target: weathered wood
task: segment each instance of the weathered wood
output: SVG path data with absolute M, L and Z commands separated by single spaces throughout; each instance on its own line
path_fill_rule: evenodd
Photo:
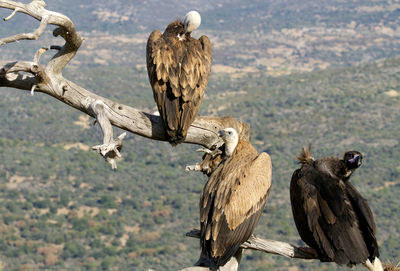
M 112 125 L 141 136 L 155 140 L 167 141 L 161 117 L 138 110 L 127 105 L 115 102 L 95 94 L 72 82 L 63 77 L 62 70 L 77 52 L 82 42 L 82 39 L 69 18 L 62 14 L 46 10 L 44 1 L 35 0 L 29 4 L 24 4 L 6 0 L 0 0 L 0 7 L 13 10 L 12 14 L 5 19 L 10 20 L 16 12 L 21 12 L 31 16 L 41 22 L 38 29 L 29 34 L 22 34 L 0 39 L 0 46 L 5 44 L 23 39 L 38 39 L 48 24 L 60 26 L 52 32 L 56 36 L 61 35 L 65 41 L 65 45 L 61 47 L 51 46 L 58 51 L 46 65 L 39 64 L 40 55 L 46 52 L 46 48 L 40 49 L 34 57 L 32 62 L 16 61 L 0 62 L 0 87 L 7 87 L 16 88 L 33 92 L 34 91 L 47 94 L 95 118 L 99 116 L 94 110 L 94 105 L 102 104 L 103 110 L 101 125 L 104 136 L 108 137 L 110 128 L 103 129 L 107 121 Z M 185 143 L 198 144 L 208 148 L 214 145 L 221 144 L 217 135 L 218 130 L 228 127 L 233 127 L 246 136 L 249 137 L 249 128 L 232 117 L 197 117 L 189 129 Z M 22 72 L 28 73 L 32 76 L 20 73 Z M 110 162 L 114 167 L 116 163 Z M 100 150 L 98 145 L 95 150 Z
M 253 236 L 251 236 L 246 242 L 241 245 L 241 248 L 245 249 L 249 249 L 261 251 L 267 253 L 279 255 L 284 256 L 289 258 L 310 259 L 318 259 L 315 255 L 304 250 L 287 243 L 278 241 L 265 239 Z M 186 236 L 196 238 L 200 238 L 200 230 L 195 229 L 185 234 Z

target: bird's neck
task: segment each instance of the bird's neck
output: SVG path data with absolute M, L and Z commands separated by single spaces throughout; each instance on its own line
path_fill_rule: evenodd
M 233 141 L 229 141 L 225 143 L 225 153 L 227 156 L 231 156 L 235 150 L 238 144 L 238 140 L 231 140 Z

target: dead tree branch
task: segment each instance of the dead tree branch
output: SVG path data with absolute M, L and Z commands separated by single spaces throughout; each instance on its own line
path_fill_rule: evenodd
M 253 236 L 251 236 L 246 242 L 241 245 L 241 249 L 249 249 L 282 256 L 290 258 L 309 259 L 319 259 L 315 255 L 307 251 L 287 243 L 278 241 L 265 239 Z M 218 270 L 225 271 L 234 271 L 238 270 L 242 253 L 240 250 L 227 264 Z M 186 268 L 180 271 L 194 271 L 209 270 L 209 267 L 194 266 L 196 267 L 192 267 Z M 200 238 L 200 230 L 195 229 L 185 234 L 186 236 L 196 238 Z M 201 263 L 203 265 L 207 266 L 209 265 L 205 259 L 201 256 L 197 264 Z
M 267 253 L 279 255 L 290 258 L 309 259 L 318 259 L 315 255 L 308 252 L 292 245 L 287 243 L 278 241 L 265 239 L 253 236 L 251 236 L 246 242 L 241 245 L 241 248 L 246 249 L 250 249 L 260 251 Z M 200 238 L 200 230 L 195 229 L 187 233 L 186 236 L 196 238 Z
M 63 77 L 62 70 L 76 54 L 83 40 L 70 19 L 64 15 L 56 12 L 49 11 L 45 9 L 46 4 L 40 0 L 35 0 L 28 4 L 24 4 L 7 0 L 0 0 L 0 8 L 13 10 L 12 14 L 4 19 L 9 20 L 18 12 L 24 13 L 40 21 L 38 29 L 28 34 L 20 34 L 0 39 L 0 46 L 5 44 L 23 39 L 38 39 L 49 24 L 59 26 L 53 32 L 53 36 L 61 36 L 65 41 L 64 46 L 50 46 L 51 50 L 56 48 L 57 52 L 47 64 L 43 65 L 39 64 L 39 57 L 48 50 L 44 48 L 38 50 L 32 62 L 13 61 L 0 63 L 0 87 L 8 87 L 31 91 L 41 92 L 51 96 L 97 119 L 102 129 L 104 137 L 103 145 L 93 147 L 115 168 L 115 158 L 120 156 L 119 150 L 122 145 L 123 134 L 116 139 L 112 139 L 112 125 L 133 133 L 150 139 L 166 141 L 166 136 L 161 118 L 123 104 L 117 103 L 95 94 L 72 82 Z M 198 117 L 190 128 L 185 142 L 209 147 L 220 143 L 216 133 L 221 129 L 228 127 L 233 127 L 248 136 L 248 128 L 233 118 L 229 117 L 216 118 L 210 117 Z

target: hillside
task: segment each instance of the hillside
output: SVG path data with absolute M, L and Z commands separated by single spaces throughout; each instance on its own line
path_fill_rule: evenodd
M 99 128 L 87 129 L 89 120 L 62 104 L 42 95 L 31 96 L 4 89 L 1 93 L 1 161 L 0 169 L 2 182 L 0 191 L 2 220 L 2 260 L 10 267 L 16 267 L 21 263 L 39 267 L 45 265 L 58 269 L 78 270 L 110 265 L 128 268 L 165 270 L 181 268 L 195 262 L 198 252 L 198 241 L 185 238 L 183 233 L 198 225 L 197 201 L 205 179 L 199 174 L 183 172 L 185 165 L 198 161 L 200 157 L 193 146 L 180 146 L 174 149 L 165 143 L 148 141 L 137 136 L 130 135 L 125 143 L 124 157 L 115 173 L 100 159 L 87 148 L 100 142 Z M 338 155 L 350 148 L 359 149 L 365 156 L 365 163 L 352 180 L 368 199 L 377 217 L 378 235 L 382 249 L 383 261 L 399 258 L 398 212 L 399 175 L 400 171 L 398 140 L 400 113 L 399 98 L 392 95 L 399 89 L 399 58 L 351 68 L 338 69 L 276 77 L 254 74 L 246 78 L 212 77 L 209 93 L 202 107 L 202 114 L 232 115 L 252 125 L 252 141 L 259 150 L 269 152 L 273 160 L 273 189 L 257 232 L 260 236 L 295 243 L 299 240 L 292 220 L 288 198 L 288 187 L 291 174 L 296 167 L 295 157 L 302 146 L 313 142 L 316 157 L 327 155 Z M 319 266 L 317 270 L 336 270 L 335 265 L 311 263 L 253 252 L 248 252 L 243 262 L 243 270 L 254 270 L 267 264 L 284 271 L 289 267 L 301 266 L 307 269 Z M 124 100 L 125 95 L 132 97 L 125 102 L 133 105 L 146 104 L 151 95 L 138 100 L 127 90 L 114 98 Z M 102 74 L 100 68 L 92 68 L 92 72 Z M 123 86 L 130 79 L 122 79 L 119 84 Z M 35 253 L 47 249 L 53 253 Z M 5 117 L 12 117 L 13 122 L 7 122 Z M 58 260 L 52 264 L 52 256 Z
M 98 0 L 95 4 L 74 0 L 65 5 L 64 1 L 57 0 L 47 4 L 50 10 L 62 12 L 73 20 L 79 32 L 85 37 L 85 41 L 70 67 L 78 68 L 83 67 L 125 65 L 132 67 L 143 68 L 145 57 L 145 44 L 150 32 L 155 29 L 163 30 L 172 19 L 182 17 L 190 9 L 197 9 L 202 14 L 202 24 L 193 36 L 208 35 L 213 43 L 214 55 L 213 67 L 215 72 L 227 71 L 237 75 L 242 73 L 264 71 L 272 75 L 280 75 L 298 71 L 310 71 L 314 69 L 323 69 L 333 66 L 349 66 L 355 63 L 366 62 L 388 57 L 394 57 L 400 53 L 400 30 L 399 25 L 400 5 L 398 1 L 372 1 L 363 0 L 352 2 L 338 0 L 330 1 L 311 0 L 306 2 L 294 0 L 276 1 L 255 0 L 250 3 L 239 0 L 230 1 L 224 0 L 215 5 L 214 1 L 206 0 L 201 2 L 172 0 L 168 1 L 112 1 Z M 61 43 L 61 39 L 50 39 L 51 35 L 49 32 L 36 42 L 28 41 L 7 45 L 7 54 L 0 54 L 0 59 L 22 57 L 21 49 L 31 57 L 38 47 Z M 4 27 L 0 27 L 0 37 L 21 32 L 29 32 L 37 25 L 36 21 L 22 14 L 17 14 L 10 22 L 1 22 Z M 9 11 L 0 9 L 0 17 L 9 16 Z
M 298 167 L 295 158 L 302 146 L 312 142 L 315 157 L 330 155 L 338 156 L 348 149 L 357 149 L 365 155 L 364 164 L 351 179 L 368 200 L 375 214 L 382 261 L 395 261 L 400 258 L 399 206 L 400 180 L 400 76 L 398 3 L 359 1 L 350 5 L 343 1 L 307 1 L 306 5 L 293 1 L 270 2 L 256 1 L 247 6 L 239 1 L 223 1 L 216 8 L 211 2 L 180 4 L 170 1 L 182 15 L 190 4 L 202 12 L 204 24 L 197 35 L 207 32 L 214 45 L 214 68 L 200 114 L 220 116 L 229 115 L 251 124 L 251 140 L 258 150 L 268 152 L 273 159 L 273 186 L 265 211 L 255 232 L 258 236 L 301 245 L 292 219 L 288 191 L 291 174 Z M 112 171 L 107 164 L 88 149 L 102 141 L 98 126 L 93 127 L 89 118 L 62 103 L 40 94 L 33 96 L 18 90 L 0 89 L 0 219 L 0 259 L 5 270 L 148 270 L 175 270 L 192 265 L 199 256 L 199 241 L 183 236 L 186 232 L 198 226 L 198 197 L 206 179 L 199 173 L 185 173 L 184 167 L 201 159 L 196 146 L 184 145 L 173 148 L 162 142 L 154 142 L 129 134 L 124 144 L 123 158 L 117 171 Z M 96 6 L 73 1 L 66 7 L 61 1 L 53 1 L 48 7 L 70 16 L 88 39 L 65 73 L 67 78 L 108 98 L 149 111 L 156 109 L 144 66 L 144 49 L 147 35 L 153 28 L 161 28 L 174 14 L 170 12 L 160 15 L 166 4 L 156 1 L 140 6 L 119 1 L 98 1 Z M 348 270 L 333 264 L 296 260 L 249 251 L 243 257 L 241 270 Z M 23 42 L 0 48 L 0 59 L 13 59 L 36 49 L 19 49 L 53 42 L 48 35 L 35 42 Z M 18 28 L 0 28 L 1 38 Z M 123 22 L 111 20 L 125 13 L 129 19 Z M 20 25 L 26 31 L 31 23 L 21 20 Z

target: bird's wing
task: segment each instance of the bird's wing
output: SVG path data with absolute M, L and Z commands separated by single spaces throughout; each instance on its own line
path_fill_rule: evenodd
M 366 199 L 361 196 L 361 195 L 351 183 L 350 182 L 346 184 L 347 186 L 347 190 L 349 197 L 350 198 L 352 202 L 354 207 L 357 208 L 359 214 L 358 216 L 363 218 L 364 219 L 365 219 L 366 224 L 364 224 L 368 229 L 371 233 L 375 235 L 376 230 L 375 225 L 373 214 L 370 208 Z
M 194 120 L 199 110 L 203 96 L 206 90 L 211 69 L 212 55 L 211 43 L 206 36 L 203 36 L 198 40 L 191 38 L 187 46 L 183 57 L 179 79 L 179 87 L 181 91 L 181 96 L 183 101 L 182 106 L 182 110 L 181 123 L 183 131 L 187 131 L 190 125 Z
M 371 260 L 376 257 L 379 257 L 379 251 L 378 246 L 375 235 L 376 233 L 376 228 L 374 219 L 373 214 L 370 208 L 366 199 L 364 199 L 354 186 L 348 181 L 346 190 L 349 196 L 350 201 L 351 201 L 358 219 L 361 230 L 364 234 L 364 239 L 367 245 L 368 249 L 370 253 L 370 258 Z
M 312 247 L 317 248 L 324 251 L 332 260 L 335 254 L 330 241 L 326 235 L 325 230 L 321 224 L 321 219 L 325 219 L 327 224 L 332 224 L 336 222 L 336 217 L 325 200 L 321 196 L 315 185 L 307 181 L 307 179 L 302 176 L 298 176 L 293 175 L 291 185 L 291 200 L 294 218 L 300 235 L 305 242 Z
M 198 40 L 191 38 L 187 44 L 186 51 L 184 54 L 182 62 L 182 67 L 179 79 L 179 83 L 182 90 L 182 97 L 184 102 L 193 101 L 196 105 L 202 97 L 206 89 L 211 68 L 212 58 L 212 49 L 210 41 L 207 36 L 203 36 Z
M 173 99 L 173 97 L 177 97 L 180 95 L 179 84 L 179 68 L 175 60 L 174 52 L 163 38 L 161 32 L 156 30 L 151 33 L 147 43 L 146 51 L 147 57 L 147 67 L 149 78 L 153 91 L 154 98 L 158 107 L 160 114 L 163 119 L 169 135 L 173 137 L 173 132 L 170 135 L 170 131 L 176 131 L 180 117 L 179 108 L 180 108 L 178 99 Z
M 337 178 L 325 174 L 321 174 L 317 171 L 311 168 L 296 180 L 298 186 L 300 191 L 299 196 L 302 197 L 302 206 L 296 208 L 302 208 L 307 218 L 306 224 L 302 229 L 307 228 L 312 235 L 313 240 L 305 233 L 307 239 L 304 241 L 311 246 L 316 245 L 318 250 L 323 253 L 323 257 L 327 257 L 331 260 L 339 264 L 355 264 L 365 262 L 368 256 L 368 251 L 359 227 L 359 222 L 343 187 L 343 183 L 338 182 Z
M 177 86 L 178 84 L 177 64 L 175 58 L 174 53 L 172 49 L 163 38 L 161 32 L 158 30 L 154 30 L 150 35 L 147 44 L 146 48 L 147 62 L 147 66 L 149 78 L 154 92 L 164 92 L 168 89 L 166 83 L 170 81 L 170 85 Z M 176 93 L 176 97 L 180 94 Z M 160 84 L 155 84 L 158 82 Z
M 243 168 L 238 168 L 235 173 L 236 176 L 232 176 L 232 180 L 235 184 L 225 190 L 221 198 L 216 204 L 226 204 L 225 209 L 226 218 L 230 229 L 235 229 L 238 225 L 242 223 L 245 218 L 250 216 L 259 210 L 265 201 L 271 185 L 271 176 L 272 172 L 270 156 L 266 153 L 261 153 L 256 159 Z
M 179 143 L 185 137 L 189 127 L 197 115 L 201 102 L 203 96 L 206 89 L 211 68 L 212 56 L 211 44 L 208 38 L 203 36 L 198 40 L 192 38 L 186 43 L 178 44 L 184 47 L 176 47 L 177 53 L 175 55 L 173 46 L 164 39 L 160 31 L 156 30 L 151 33 L 147 43 L 147 65 L 148 73 L 154 96 L 156 102 L 167 129 L 167 133 Z
M 211 257 L 218 258 L 218 264 L 224 264 L 251 235 L 260 217 L 268 195 L 271 184 L 271 162 L 268 154 L 263 153 L 244 166 L 240 165 L 241 160 L 233 162 L 228 159 L 223 166 L 223 171 L 220 166 L 210 177 L 210 185 L 206 189 L 206 194 L 203 190 L 201 205 L 202 243 L 203 250 L 211 250 Z M 214 178 L 218 178 L 220 182 L 212 182 Z

